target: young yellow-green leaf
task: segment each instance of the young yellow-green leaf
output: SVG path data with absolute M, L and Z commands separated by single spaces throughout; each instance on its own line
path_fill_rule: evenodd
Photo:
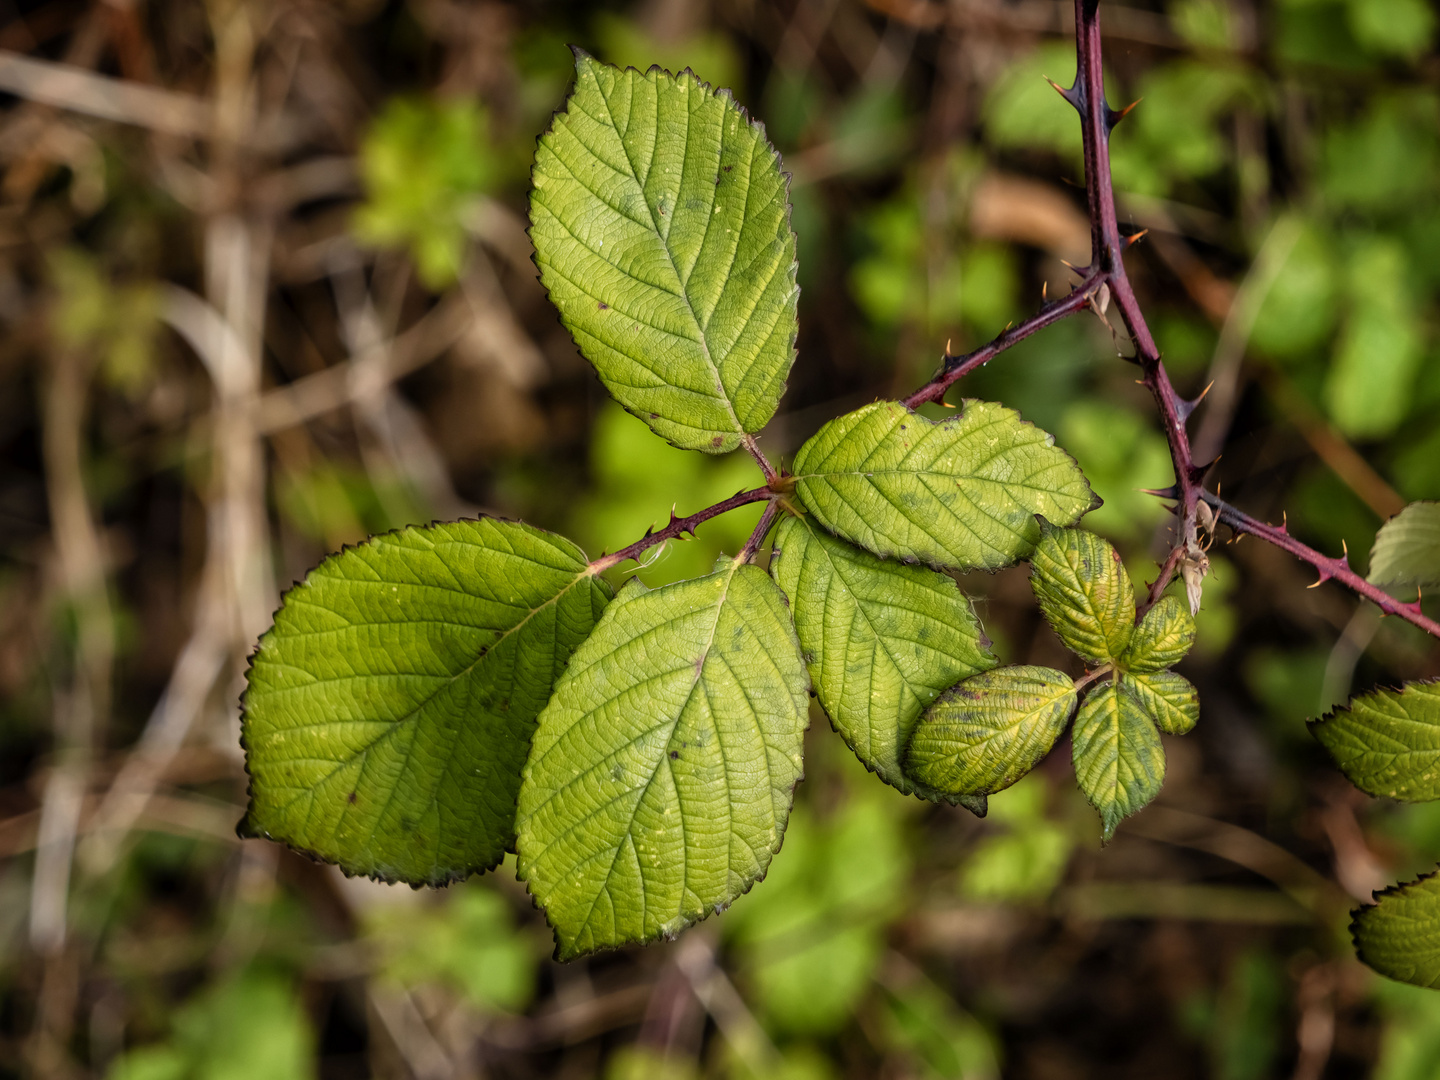
M 1369 582 L 1383 587 L 1402 586 L 1428 588 L 1440 585 L 1440 502 L 1413 502 L 1380 528 L 1370 555 Z
M 537 148 L 530 205 L 531 234 L 542 279 L 565 324 L 612 394 L 664 438 L 683 448 L 724 454 L 763 426 L 774 413 L 793 359 L 797 325 L 796 240 L 789 221 L 788 179 L 760 124 L 751 121 L 726 90 L 716 92 L 688 71 L 677 76 L 653 67 L 646 73 L 608 66 L 577 50 L 575 89 Z
M 585 553 L 564 538 L 515 522 L 485 519 L 394 531 L 329 557 L 288 593 L 271 629 L 262 637 L 249 674 L 242 731 L 252 800 L 241 833 L 279 840 L 355 874 L 436 886 L 497 865 L 513 844 L 516 798 L 535 722 L 571 652 L 591 632 L 609 597 L 608 585 L 588 573 Z
M 1380 973 L 1395 980 L 1440 990 L 1440 868 L 1414 881 L 1390 887 L 1376 894 L 1376 905 L 1359 908 L 1352 914 L 1351 931 L 1359 958 Z
M 1196 632 L 1194 620 L 1187 608 L 1176 596 L 1166 596 L 1153 606 L 1134 629 L 1129 645 L 1118 659 L 1118 666 L 1124 670 L 1137 673 L 1164 671 L 1183 659 L 1193 644 Z
M 1077 696 L 1073 681 L 1061 672 L 1037 666 L 1007 666 L 988 671 L 960 682 L 940 696 L 916 727 L 905 757 L 905 768 L 914 779 L 952 796 L 960 794 L 991 794 L 1005 789 L 1023 777 L 1052 749 L 1075 709 Z
M 1426 801 L 1440 798 L 1440 680 L 1406 683 L 1400 690 L 1382 689 L 1357 697 L 1309 726 L 1313 734 L 1329 752 L 1350 781 L 1366 793 L 1408 801 Z
M 934 423 L 891 401 L 877 402 L 829 422 L 799 450 L 794 463 L 797 495 L 822 527 L 876 554 L 943 567 L 995 569 L 1028 554 L 1041 534 L 1035 515 L 1070 524 L 1098 503 L 1078 466 L 1045 432 L 1023 421 L 1015 411 L 993 403 L 965 400 L 959 415 Z
M 1134 631 L 1134 596 L 1128 574 L 1114 546 L 1097 535 L 1084 530 L 1055 527 L 1047 521 L 1041 521 L 1042 537 L 1031 557 L 1031 585 L 1043 614 L 1068 648 L 1092 662 L 1111 662 L 1123 653 Z
M 788 517 L 776 530 L 772 571 L 791 602 L 799 638 L 818 697 L 835 726 L 866 767 L 903 792 L 934 800 L 954 801 L 954 793 L 943 793 L 905 776 L 900 757 L 921 714 L 946 687 L 995 666 L 970 603 L 950 577 L 924 568 L 883 560 L 821 530 L 806 518 Z
M 1195 727 L 1199 718 L 1199 706 L 1198 693 L 1193 685 L 1180 675 L 1169 671 L 1119 673 L 1119 683 L 1134 696 L 1149 717 L 1162 732 L 1173 735 L 1185 735 Z
M 1164 751 L 1156 728 L 1137 699 L 1125 688 L 1112 681 L 1092 691 L 1079 710 L 1072 731 L 1074 765 L 1079 786 L 1101 815 L 1104 840 L 1111 839 L 1120 822 L 1152 801 L 1161 789 L 1165 770 Z
M 618 592 L 592 635 L 575 653 L 541 716 L 524 774 L 517 819 L 519 872 L 556 932 L 558 958 L 671 935 L 733 901 L 763 875 L 780 843 L 801 767 L 803 734 L 808 724 L 808 678 L 783 593 L 762 570 L 723 559 L 716 573 L 649 591 L 635 578 Z

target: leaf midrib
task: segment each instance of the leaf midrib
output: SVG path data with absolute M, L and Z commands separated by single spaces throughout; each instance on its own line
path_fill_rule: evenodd
M 610 128 L 615 134 L 630 170 L 631 178 L 637 186 L 641 202 L 646 208 L 655 237 L 664 253 L 679 290 L 678 295 L 697 332 L 702 356 L 714 380 L 737 435 L 743 437 L 746 433 L 739 419 L 720 374 L 719 368 L 712 356 L 705 327 L 701 322 L 690 298 L 686 281 L 680 274 L 666 236 L 661 234 L 654 210 L 645 196 L 645 191 L 629 149 L 615 122 L 614 111 L 599 78 L 592 73 L 598 96 L 605 106 Z M 654 135 L 658 154 L 660 91 L 657 83 L 656 90 L 656 103 L 657 115 Z M 686 107 L 686 144 L 688 145 L 690 129 L 689 90 L 687 86 Z M 677 185 L 676 210 L 680 209 L 678 192 L 683 183 L 683 165 L 684 157 L 682 153 L 682 183 Z M 724 137 L 722 121 L 721 134 L 722 146 Z

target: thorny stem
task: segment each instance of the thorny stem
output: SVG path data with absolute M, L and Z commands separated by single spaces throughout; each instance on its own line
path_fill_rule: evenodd
M 748 433 L 742 436 L 742 444 L 747 451 L 760 467 L 768 485 L 772 487 L 780 480 L 780 475 L 760 449 L 754 435 Z
M 1346 557 L 1330 558 L 1291 537 L 1284 525 L 1277 527 L 1258 521 L 1208 492 L 1202 492 L 1201 498 L 1214 510 L 1217 520 L 1231 528 L 1235 533 L 1252 535 L 1276 546 L 1314 567 L 1319 573 L 1317 584 L 1333 578 L 1374 603 L 1386 614 L 1399 616 L 1432 635 L 1440 638 L 1440 624 L 1422 614 L 1420 602 L 1407 603 L 1399 601 L 1363 578 L 1350 568 Z
M 1148 594 L 1145 608 L 1157 601 L 1187 551 L 1198 552 L 1196 532 L 1196 508 L 1201 496 L 1200 481 L 1205 471 L 1194 464 L 1185 423 L 1197 403 L 1185 401 L 1174 390 L 1126 273 L 1122 254 L 1128 243 L 1119 235 L 1108 149 L 1109 134 L 1125 114 L 1113 111 L 1105 101 L 1098 0 L 1075 0 L 1077 60 L 1076 83 L 1061 95 L 1080 113 L 1092 241 L 1091 272 L 1100 271 L 1133 343 L 1145 386 L 1151 391 L 1162 418 L 1176 479 L 1175 491 L 1180 528 L 1176 544 Z
M 904 399 L 903 404 L 912 410 L 924 402 L 939 402 L 951 385 L 977 368 L 987 363 L 997 355 L 1038 331 L 1087 307 L 1104 283 L 1105 275 L 1098 271 L 1090 271 L 1069 295 L 1046 305 L 1032 317 L 1009 329 L 978 350 L 961 356 L 944 355 L 940 371 L 926 384 Z
M 758 523 L 738 557 L 742 561 L 748 561 L 757 552 L 774 523 L 780 509 L 780 500 L 776 498 L 769 501 Z
M 729 498 L 683 518 L 677 518 L 672 511 L 670 523 L 660 530 L 649 529 L 644 537 L 614 553 L 600 556 L 589 564 L 589 573 L 597 575 L 628 559 L 634 559 L 653 546 L 678 537 L 687 532 L 694 534 L 694 529 L 706 521 L 744 505 L 765 500 L 773 500 L 778 496 L 767 486 L 737 493 Z
M 1089 684 L 1115 670 L 1114 663 L 1107 663 L 1087 673 L 1080 678 L 1074 681 L 1074 688 L 1077 692 Z

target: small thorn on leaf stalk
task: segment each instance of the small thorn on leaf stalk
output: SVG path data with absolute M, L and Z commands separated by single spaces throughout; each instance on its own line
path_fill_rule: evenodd
M 1147 235 L 1150 230 L 1146 228 L 1123 238 L 1124 245 L 1127 249 L 1132 246 L 1145 236 Z
M 1138 489 L 1141 493 L 1150 495 L 1164 499 L 1177 499 L 1181 496 L 1177 485 L 1172 485 L 1162 489 Z

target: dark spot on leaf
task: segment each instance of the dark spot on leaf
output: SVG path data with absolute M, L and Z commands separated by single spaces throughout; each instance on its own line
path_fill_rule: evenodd
M 357 792 L 352 791 L 348 796 L 348 802 L 351 804 L 355 804 L 357 801 Z
M 671 750 L 669 755 L 672 760 L 675 760 L 679 758 L 679 752 L 675 750 Z
M 608 310 L 610 306 L 603 302 L 597 302 L 597 310 Z
M 723 167 L 723 172 L 728 172 L 732 170 L 733 166 L 727 165 Z
M 723 436 L 717 435 L 712 440 L 711 445 L 717 447 L 723 444 Z

